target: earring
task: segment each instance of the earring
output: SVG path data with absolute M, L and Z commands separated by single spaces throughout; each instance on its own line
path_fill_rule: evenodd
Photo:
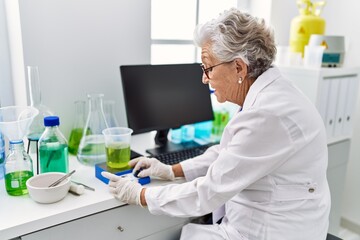
M 239 84 L 241 84 L 243 80 L 241 76 L 238 81 Z

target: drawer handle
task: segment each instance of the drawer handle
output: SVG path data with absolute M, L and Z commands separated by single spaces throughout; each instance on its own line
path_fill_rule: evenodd
M 125 231 L 124 230 L 121 226 L 118 226 L 117 229 L 121 232 Z

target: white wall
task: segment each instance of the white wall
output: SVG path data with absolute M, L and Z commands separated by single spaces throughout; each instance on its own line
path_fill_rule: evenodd
M 325 34 L 330 35 L 344 35 L 346 39 L 350 44 L 345 57 L 345 66 L 355 66 L 360 67 L 360 44 L 360 28 L 356 27 L 360 21 L 360 16 L 359 12 L 360 6 L 360 2 L 356 0 L 347 0 L 343 1 L 333 0 L 327 0 L 322 15 L 326 21 L 326 29 Z M 355 115 L 353 119 L 354 125 L 354 130 L 351 145 L 350 157 L 348 165 L 345 188 L 343 198 L 342 217 L 358 226 L 357 232 L 360 232 L 360 172 L 360 140 L 360 97 L 358 97 L 355 111 Z M 271 22 L 274 26 L 277 32 L 277 42 L 282 45 L 288 45 L 289 33 L 291 19 L 299 14 L 296 9 L 295 1 L 272 0 Z M 359 90 L 360 93 L 360 85 Z
M 86 99 L 86 92 L 100 92 L 105 94 L 105 99 L 111 99 L 116 101 L 116 114 L 121 125 L 126 125 L 126 122 L 119 67 L 126 64 L 141 64 L 150 63 L 150 1 L 133 0 L 129 1 L 107 0 L 56 0 L 52 1 L 44 0 L 19 0 L 19 7 L 24 55 L 24 63 L 18 62 L 18 66 L 25 67 L 29 65 L 39 67 L 41 89 L 42 93 L 42 102 L 59 115 L 61 122 L 61 128 L 65 135 L 68 136 L 74 120 L 74 100 Z M 22 84 L 26 84 L 24 78 Z
M 6 106 L 13 105 L 13 96 L 11 78 L 11 70 L 10 57 L 9 48 L 8 33 L 4 0 L 0 0 L 0 106 Z

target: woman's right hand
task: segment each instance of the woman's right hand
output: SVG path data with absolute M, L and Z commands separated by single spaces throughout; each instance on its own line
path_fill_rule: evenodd
M 129 165 L 134 168 L 133 173 L 140 171 L 138 174 L 138 177 L 142 177 L 151 176 L 158 177 L 165 180 L 174 180 L 175 176 L 171 165 L 167 165 L 162 163 L 158 160 L 155 158 L 139 157 L 129 161 Z

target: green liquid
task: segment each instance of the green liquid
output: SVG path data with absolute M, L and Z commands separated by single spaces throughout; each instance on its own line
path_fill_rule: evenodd
M 76 155 L 78 150 L 79 145 L 83 134 L 83 129 L 81 128 L 75 128 L 73 129 L 72 130 L 70 134 L 69 141 L 69 143 L 68 150 L 70 154 Z
M 69 166 L 68 161 L 68 146 L 65 144 L 61 144 L 57 142 L 53 142 L 55 143 L 48 143 L 42 146 L 41 145 L 39 149 L 40 163 L 40 171 L 41 173 L 50 172 L 62 172 L 67 173 L 68 171 Z
M 116 169 L 128 167 L 128 163 L 130 159 L 130 145 L 126 143 L 120 143 L 116 144 L 110 144 L 110 145 L 106 147 L 107 165 L 111 168 L 118 168 Z
M 212 136 L 215 137 L 220 138 L 222 134 L 225 127 L 229 120 L 229 113 L 227 112 L 220 112 L 216 111 L 215 113 L 214 111 L 214 119 L 212 129 Z
M 5 182 L 6 190 L 9 195 L 16 196 L 24 195 L 28 193 L 27 187 L 26 186 L 26 182 L 29 178 L 33 176 L 33 173 L 30 171 L 19 171 L 15 172 L 12 172 L 5 175 Z

